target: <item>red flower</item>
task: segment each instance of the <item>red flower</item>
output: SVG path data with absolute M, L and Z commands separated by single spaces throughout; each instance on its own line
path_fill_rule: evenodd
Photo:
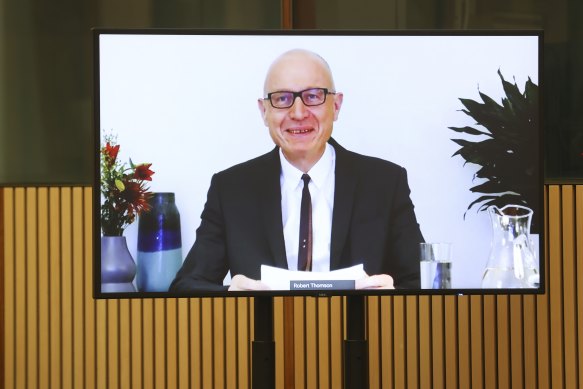
M 150 169 L 151 163 L 134 165 L 130 158 L 129 165 L 117 160 L 120 145 L 110 136 L 106 136 L 105 143 L 101 149 L 101 192 L 102 196 L 101 217 L 101 228 L 105 236 L 122 236 L 124 229 L 135 221 L 139 214 L 150 209 L 148 201 L 152 194 L 146 184 L 147 181 L 152 181 L 151 175 L 155 173 Z
M 151 163 L 147 164 L 143 164 L 137 165 L 135 168 L 134 177 L 139 180 L 143 180 L 152 181 L 151 177 L 154 173 L 155 172 L 149 169 L 152 164 Z
M 139 201 L 140 197 L 143 192 L 140 184 L 132 181 L 124 182 L 125 189 L 120 193 L 120 197 L 128 203 L 133 204 Z
M 104 150 L 104 154 L 109 157 L 112 161 L 115 161 L 117 157 L 119 151 L 120 145 L 118 145 L 112 146 L 110 142 L 107 142 Z

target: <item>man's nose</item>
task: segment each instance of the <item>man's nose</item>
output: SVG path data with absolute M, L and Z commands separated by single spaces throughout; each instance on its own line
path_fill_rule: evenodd
M 290 117 L 293 119 L 302 119 L 306 117 L 308 113 L 308 109 L 307 108 L 300 97 L 301 96 L 297 96 L 294 101 L 294 103 L 290 109 Z

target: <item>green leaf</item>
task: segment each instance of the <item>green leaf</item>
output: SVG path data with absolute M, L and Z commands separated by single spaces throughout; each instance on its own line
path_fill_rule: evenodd
M 479 129 L 472 126 L 458 127 L 448 127 L 450 130 L 468 135 L 467 139 L 450 139 L 461 147 L 452 156 L 461 156 L 468 163 L 473 163 L 480 167 L 474 175 L 474 179 L 479 179 L 480 183 L 470 188 L 470 192 L 483 194 L 469 205 L 468 209 L 477 206 L 479 212 L 492 205 L 503 206 L 509 203 L 532 204 L 533 200 L 526 197 L 536 192 L 537 188 L 532 183 L 532 177 L 537 176 L 540 170 L 537 154 L 531 151 L 538 149 L 539 103 L 538 87 L 529 77 L 524 86 L 524 93 L 521 92 L 517 84 L 507 81 L 499 68 L 498 72 L 505 95 L 499 104 L 486 94 L 479 92 L 482 103 L 471 99 L 458 98 L 464 107 L 461 111 L 475 120 L 476 124 L 482 126 L 485 130 Z M 471 140 L 471 136 L 479 136 L 478 140 Z M 487 135 L 487 139 L 482 138 Z
M 450 129 L 457 132 L 470 134 L 471 135 L 486 135 L 490 136 L 491 134 L 486 132 L 480 131 L 472 127 L 466 126 L 464 127 L 447 127 Z

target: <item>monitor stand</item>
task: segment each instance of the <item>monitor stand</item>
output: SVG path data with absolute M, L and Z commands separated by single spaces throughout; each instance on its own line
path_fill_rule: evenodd
M 368 358 L 368 344 L 366 338 L 365 324 L 366 322 L 365 317 L 366 313 L 365 308 L 365 297 L 350 295 L 346 297 L 346 330 L 347 337 L 344 342 L 344 389 L 369 389 Z
M 365 327 L 365 296 L 346 296 L 346 315 L 347 337 L 344 342 L 344 389 L 369 389 L 368 368 L 368 348 Z M 252 343 L 252 389 L 273 389 L 275 385 L 275 345 L 273 331 L 273 297 L 262 297 L 254 297 L 254 339 Z
M 273 297 L 269 296 L 254 297 L 254 339 L 252 343 L 252 389 L 271 389 L 275 388 L 275 345 L 273 333 Z

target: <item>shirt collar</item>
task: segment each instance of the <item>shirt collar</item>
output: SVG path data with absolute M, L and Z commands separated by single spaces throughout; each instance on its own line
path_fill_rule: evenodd
M 335 155 L 335 149 L 327 142 L 322 156 L 316 163 L 307 173 L 310 177 L 313 184 L 318 188 L 322 188 L 330 175 L 334 171 Z M 304 173 L 292 165 L 285 157 L 280 147 L 279 152 L 282 170 L 282 186 L 285 185 L 288 190 L 294 190 L 301 182 L 301 177 Z

